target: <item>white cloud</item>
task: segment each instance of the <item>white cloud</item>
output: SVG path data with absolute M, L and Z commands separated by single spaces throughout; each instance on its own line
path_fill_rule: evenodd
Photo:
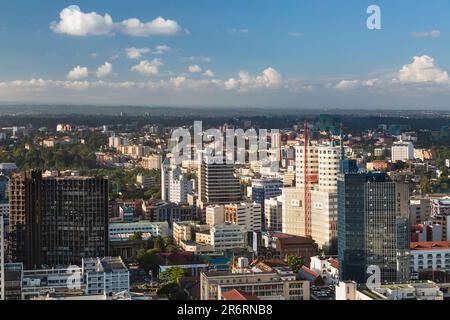
M 83 13 L 78 6 L 73 5 L 62 10 L 60 14 L 60 22 L 53 22 L 50 27 L 55 33 L 66 34 L 76 36 L 101 35 L 106 35 L 111 34 L 114 27 L 114 24 L 111 16 L 106 13 L 103 17 L 95 12 L 87 13 Z
M 98 58 L 98 54 L 96 53 L 91 53 L 90 56 L 91 59 L 97 59 Z
M 367 87 L 373 87 L 380 83 L 381 81 L 379 79 L 375 78 L 373 79 L 369 79 L 363 82 L 363 85 Z
M 202 56 L 192 56 L 188 57 L 182 57 L 181 60 L 185 62 L 202 62 L 207 63 L 211 62 L 211 58 L 210 57 Z
M 289 36 L 296 38 L 300 38 L 304 36 L 304 33 L 298 32 L 291 32 L 290 31 Z
M 90 36 L 113 35 L 115 30 L 131 36 L 140 37 L 147 37 L 155 35 L 174 35 L 180 32 L 182 29 L 176 21 L 159 17 L 149 22 L 142 22 L 136 18 L 127 19 L 121 22 L 115 23 L 109 14 L 101 15 L 94 12 L 86 13 L 82 12 L 79 6 L 72 5 L 64 9 L 60 13 L 60 21 L 51 22 L 50 29 L 56 33 L 77 36 Z
M 192 65 L 188 67 L 189 71 L 189 72 L 194 73 L 201 73 L 202 71 L 201 67 L 198 65 Z
M 226 90 L 232 90 L 236 89 L 239 84 L 239 82 L 233 78 L 231 78 L 225 82 L 224 85 Z
M 138 59 L 142 57 L 142 55 L 151 53 L 157 55 L 161 55 L 171 51 L 171 47 L 170 47 L 166 45 L 158 45 L 153 50 L 149 48 L 137 48 L 133 47 L 125 49 L 127 56 L 130 59 Z
M 169 81 L 172 86 L 177 89 L 179 88 L 186 82 L 187 78 L 182 76 L 178 76 L 180 77 L 172 78 Z
M 108 76 L 112 74 L 113 68 L 112 64 L 108 62 L 105 62 L 104 64 L 97 69 L 97 76 L 98 78 L 102 78 Z
M 161 17 L 159 17 L 150 22 L 141 22 L 139 19 L 135 18 L 128 19 L 123 21 L 117 25 L 118 29 L 124 33 L 132 36 L 141 37 L 146 37 L 156 35 L 174 35 L 180 32 L 181 28 L 176 21 L 172 20 L 167 20 Z
M 449 83 L 449 76 L 447 72 L 438 67 L 435 63 L 434 58 L 426 55 L 420 56 L 415 56 L 412 63 L 406 65 L 400 70 L 398 75 L 400 82 L 421 83 L 431 82 L 434 83 Z
M 239 73 L 239 79 L 232 78 L 224 83 L 226 90 L 231 90 L 237 88 L 242 91 L 246 91 L 250 89 L 264 88 L 273 89 L 278 88 L 282 85 L 283 81 L 282 75 L 277 71 L 273 68 L 269 67 L 263 71 L 261 75 L 254 77 L 249 72 L 242 70 Z
M 126 48 L 125 50 L 128 58 L 131 59 L 137 59 L 141 58 L 143 54 L 147 54 L 151 52 L 152 51 L 148 48 L 138 48 L 132 47 L 130 48 Z
M 435 38 L 440 37 L 441 33 L 439 30 L 432 30 L 434 31 L 426 32 L 414 32 L 411 34 L 413 38 L 421 38 L 428 37 Z
M 208 70 L 207 69 L 203 75 L 209 77 L 214 77 L 215 75 L 213 71 L 209 69 Z
M 155 54 L 159 55 L 164 54 L 171 51 L 172 50 L 171 47 L 170 47 L 166 45 L 158 45 L 152 53 Z
M 155 59 L 151 61 L 145 60 L 140 62 L 139 64 L 132 67 L 131 70 L 139 73 L 142 75 L 151 76 L 160 74 L 159 73 L 159 67 L 163 65 L 163 64 L 159 59 Z
M 338 90 L 343 90 L 341 91 L 352 89 L 358 86 L 359 82 L 358 80 L 341 80 L 340 82 L 336 84 L 335 88 Z
M 88 77 L 89 73 L 89 71 L 87 67 L 85 67 L 77 66 L 68 73 L 67 78 L 70 80 L 76 80 Z
M 227 30 L 227 33 L 231 35 L 238 34 L 249 34 L 249 30 L 247 29 L 240 29 L 235 28 Z

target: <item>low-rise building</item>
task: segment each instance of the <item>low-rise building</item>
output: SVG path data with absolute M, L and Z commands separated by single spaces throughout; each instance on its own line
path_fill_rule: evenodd
M 169 226 L 167 222 L 161 222 L 139 221 L 140 222 L 126 223 L 109 223 L 109 241 L 124 241 L 129 240 L 131 236 L 138 233 L 142 234 L 143 240 L 152 237 L 159 237 L 166 238 L 169 234 Z
M 261 300 L 310 300 L 310 283 L 305 280 L 297 280 L 296 276 L 291 269 L 283 265 L 279 266 L 265 264 L 264 261 L 255 263 L 247 267 L 239 268 L 239 273 L 234 273 L 230 271 L 224 271 L 206 272 L 201 274 L 201 282 L 200 286 L 201 300 L 221 300 L 228 296 L 227 292 L 235 290 L 256 297 Z
M 235 249 L 246 248 L 246 231 L 245 227 L 239 225 L 231 224 L 224 224 L 222 225 L 217 225 L 211 228 L 211 245 L 214 247 L 216 251 L 223 251 Z
M 173 253 L 161 253 L 157 254 L 157 256 L 159 267 L 159 272 L 161 277 L 161 273 L 175 267 L 183 269 L 191 276 L 198 276 L 202 272 L 207 270 L 208 266 L 199 256 L 190 252 L 175 252 Z
M 129 291 L 130 284 L 129 277 L 129 272 L 127 268 L 120 257 L 107 257 L 103 258 L 93 258 L 83 259 L 82 266 L 73 266 L 49 269 L 24 270 L 15 264 L 10 264 L 12 268 L 7 268 L 8 278 L 16 277 L 15 300 L 25 299 L 26 300 L 35 298 L 48 296 L 59 297 L 67 297 L 97 295 L 111 295 L 126 291 Z M 18 282 L 20 278 L 20 285 Z
M 410 246 L 411 262 L 411 268 L 416 272 L 433 270 L 434 271 L 450 271 L 450 242 L 412 242 Z
M 332 286 L 336 285 L 339 281 L 339 264 L 336 256 L 316 256 L 315 257 L 311 257 L 310 262 L 310 269 L 318 273 L 322 278 L 326 284 Z

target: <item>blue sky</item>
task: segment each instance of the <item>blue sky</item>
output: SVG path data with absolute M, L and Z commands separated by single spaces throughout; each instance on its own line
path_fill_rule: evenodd
M 342 1 L 270 0 L 208 0 L 63 1 L 59 0 L 27 1 L 0 1 L 0 102 L 91 103 L 106 104 L 171 105 L 291 107 L 432 108 L 449 109 L 450 83 L 447 71 L 450 66 L 450 2 L 445 0 L 425 1 L 382 1 L 348 0 Z M 366 8 L 374 3 L 381 8 L 382 30 L 368 30 Z M 141 54 L 131 59 L 127 54 L 126 49 L 141 49 Z M 139 19 L 142 25 L 133 27 L 128 19 Z

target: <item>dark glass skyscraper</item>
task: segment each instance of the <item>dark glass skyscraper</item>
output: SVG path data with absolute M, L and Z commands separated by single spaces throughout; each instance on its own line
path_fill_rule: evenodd
M 25 268 L 37 268 L 44 265 L 49 266 L 76 264 L 80 264 L 83 258 L 106 256 L 108 251 L 108 180 L 101 178 L 79 177 L 42 177 L 41 171 L 29 171 L 12 175 L 9 194 L 10 208 L 9 243 L 9 259 L 14 262 L 23 262 Z
M 369 266 L 377 266 L 381 270 L 381 282 L 403 282 L 409 280 L 409 237 L 408 230 L 409 208 L 407 204 L 409 200 L 409 189 L 407 184 L 391 180 L 383 173 L 366 174 L 346 173 L 339 175 L 338 180 L 338 249 L 341 280 L 352 280 L 360 283 L 365 282 L 369 274 L 366 273 Z

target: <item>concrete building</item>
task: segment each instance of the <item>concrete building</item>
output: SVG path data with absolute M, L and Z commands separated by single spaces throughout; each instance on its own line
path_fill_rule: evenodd
M 230 164 L 221 164 L 211 163 L 207 156 L 203 161 L 199 161 L 198 173 L 198 186 L 197 190 L 198 196 L 197 206 L 202 213 L 202 219 L 205 220 L 206 208 L 209 205 L 213 205 L 217 204 L 222 205 L 239 202 L 241 199 L 241 192 L 239 179 L 234 176 L 234 165 Z
M 431 213 L 432 221 L 442 225 L 442 239 L 449 241 L 450 235 L 450 225 L 449 221 L 450 213 L 450 197 L 444 197 L 442 198 L 435 198 L 431 199 Z
M 40 170 L 12 174 L 9 196 L 10 211 L 9 228 L 9 260 L 15 262 L 23 262 L 25 269 L 32 269 L 39 268 L 44 265 L 50 266 L 76 264 L 81 264 L 83 258 L 107 256 L 108 248 L 108 180 L 101 178 L 79 177 L 43 177 Z
M 310 193 L 311 201 L 311 236 L 318 244 L 318 245 L 328 253 L 336 253 L 337 245 L 337 234 L 338 236 L 337 223 L 338 210 L 337 203 L 337 194 L 313 189 Z M 282 223 L 283 233 L 306 237 L 305 221 L 304 192 L 302 188 L 284 188 L 282 198 Z
M 159 170 L 161 167 L 162 159 L 161 155 L 155 154 L 151 154 L 153 155 L 142 156 L 141 162 L 140 162 L 142 167 L 146 170 Z
M 245 228 L 246 232 L 261 232 L 261 205 L 257 203 L 239 203 L 237 204 L 228 204 L 224 206 L 225 220 L 226 223 L 236 224 Z
M 129 145 L 129 141 L 128 138 L 124 137 L 119 137 L 114 134 L 109 138 L 108 146 L 113 149 L 117 149 L 122 146 L 127 146 Z
M 428 271 L 443 271 L 450 272 L 450 242 L 439 241 L 441 242 L 412 242 L 410 247 L 411 259 L 411 267 L 415 272 Z
M 109 223 L 109 241 L 124 241 L 129 240 L 131 236 L 137 233 L 142 234 L 143 240 L 152 237 L 161 237 L 166 238 L 169 234 L 169 226 L 167 222 L 161 222 L 139 221 L 140 222 L 126 223 Z
M 420 224 L 421 224 L 430 218 L 431 212 L 431 202 L 429 198 L 423 197 L 411 197 L 410 202 L 410 221 L 411 225 Z
M 337 227 L 338 219 L 338 210 L 337 193 L 332 193 L 320 191 L 311 191 L 311 236 L 322 249 L 328 254 L 337 254 L 338 229 Z
M 104 258 L 89 258 L 83 260 L 83 266 L 86 282 L 86 295 L 95 294 L 104 294 L 108 295 L 113 293 L 117 293 L 125 291 L 129 291 L 130 283 L 130 276 L 127 268 L 120 257 L 108 257 Z
M 225 222 L 225 207 L 222 205 L 211 205 L 206 208 L 206 224 L 212 227 L 216 225 L 224 224 Z
M 342 158 L 342 147 L 336 145 L 332 140 L 329 144 L 312 145 L 308 147 L 309 197 L 309 208 L 305 208 L 305 192 L 304 188 L 305 178 L 305 163 L 304 146 L 296 146 L 296 187 L 292 188 L 284 188 L 282 198 L 282 219 L 283 233 L 291 234 L 299 236 L 307 236 L 306 230 L 305 211 L 309 210 L 310 214 L 310 234 L 307 235 L 311 236 L 326 253 L 335 254 L 337 246 L 337 176 L 340 170 L 340 162 Z
M 246 248 L 246 230 L 244 226 L 233 224 L 225 224 L 221 225 L 217 225 L 211 228 L 211 244 L 215 250 L 220 252 L 235 249 L 241 249 Z
M 262 226 L 264 229 L 266 228 L 265 223 L 266 219 L 265 218 L 265 201 L 268 199 L 277 197 L 282 195 L 283 182 L 278 179 L 256 179 L 252 181 L 252 201 L 257 203 L 261 205 L 262 211 Z
M 324 192 L 337 192 L 337 175 L 339 171 L 341 156 L 341 146 L 335 146 L 332 142 L 328 145 L 314 145 L 309 147 L 308 152 L 308 170 L 312 185 L 317 183 L 320 190 Z M 296 146 L 296 186 L 303 188 L 304 186 L 304 146 Z
M 26 270 L 22 271 L 22 283 L 21 287 L 22 295 L 22 299 L 27 300 L 45 296 L 58 297 L 80 297 L 92 295 L 107 295 L 115 294 L 129 290 L 130 285 L 129 272 L 127 268 L 120 257 L 107 257 L 103 258 L 91 258 L 83 259 L 81 267 L 73 266 L 61 268 Z
M 3 215 L 0 215 L 0 300 L 4 300 L 5 292 L 5 288 L 4 284 L 5 278 L 4 274 L 5 262 L 5 256 L 4 235 L 4 226 Z
M 383 296 L 388 300 L 435 300 L 440 301 L 444 300 L 444 296 L 440 288 L 436 283 L 429 281 L 425 282 L 421 282 L 405 284 L 395 284 L 383 285 L 379 288 L 375 288 L 373 291 Z
M 265 230 L 269 231 L 273 231 L 282 232 L 283 229 L 282 224 L 282 203 L 281 198 L 271 198 L 265 200 L 265 208 L 264 212 L 265 220 Z
M 168 171 L 168 201 L 173 203 L 180 204 L 187 204 L 188 202 L 187 195 L 193 192 L 194 180 L 188 180 L 182 173 L 181 168 L 177 167 L 175 169 Z
M 304 191 L 300 188 L 295 187 L 291 188 L 284 188 L 281 199 L 282 203 L 282 232 L 288 234 L 300 236 L 305 236 L 306 232 L 305 228 L 305 224 L 304 199 Z
M 156 180 L 154 176 L 147 176 L 143 174 L 138 174 L 136 177 L 136 183 L 138 187 L 144 189 L 148 189 L 152 187 L 155 183 Z
M 201 289 L 201 300 L 221 300 L 226 292 L 233 290 L 237 290 L 256 297 L 261 300 L 310 300 L 310 285 L 308 281 L 302 280 L 296 280 L 296 276 L 290 268 L 282 265 L 271 266 L 263 262 L 248 267 L 239 269 L 239 273 L 227 272 L 207 272 L 201 274 L 200 291 Z
M 310 262 L 310 269 L 318 274 L 323 279 L 325 284 L 335 286 L 339 281 L 339 264 L 336 256 L 316 256 L 315 257 L 311 257 Z
M 397 141 L 399 142 L 394 142 L 394 143 L 391 149 L 391 160 L 392 162 L 413 160 L 414 158 L 414 146 L 412 142 L 406 141 Z

